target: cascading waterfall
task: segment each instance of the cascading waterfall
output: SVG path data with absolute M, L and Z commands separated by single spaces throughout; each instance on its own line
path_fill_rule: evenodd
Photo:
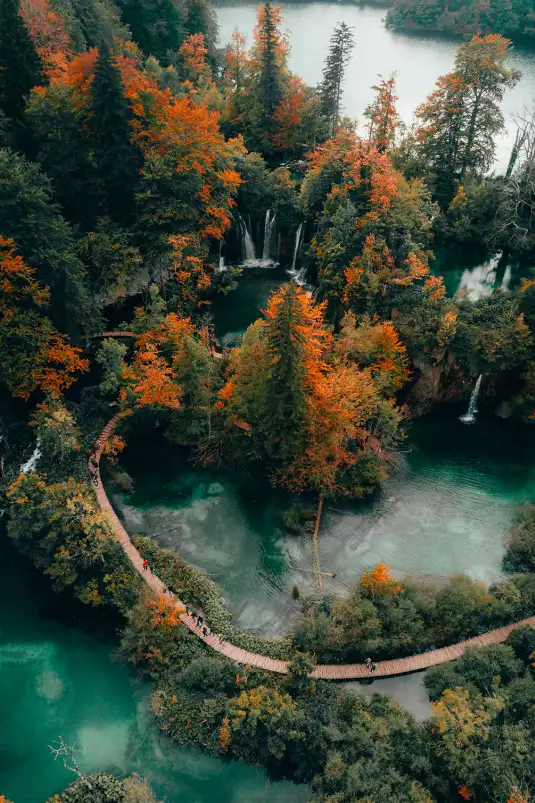
M 256 258 L 255 246 L 251 235 L 246 223 L 240 215 L 240 222 L 242 237 L 243 255 L 246 262 L 254 261 Z
M 266 213 L 265 223 L 264 238 L 263 250 L 262 259 L 266 261 L 270 260 L 270 247 L 276 216 L 275 212 L 271 218 L 271 211 L 269 208 Z
M 227 268 L 225 264 L 225 260 L 222 251 L 223 242 L 224 241 L 220 240 L 219 245 L 219 262 L 218 267 L 216 272 L 221 273 L 226 272 Z
M 296 233 L 294 248 L 292 262 L 291 271 L 294 275 L 295 272 L 297 255 L 300 247 L 303 225 L 302 221 L 298 227 Z
M 41 456 L 40 443 L 38 438 L 36 444 L 34 450 L 32 454 L 27 461 L 20 466 L 19 471 L 22 474 L 27 474 L 35 471 L 38 462 Z
M 482 373 L 478 377 L 470 398 L 468 409 L 466 413 L 460 417 L 461 422 L 468 424 L 472 424 L 476 421 L 477 408 L 477 404 L 482 378 Z
M 301 222 L 297 228 L 291 269 L 289 273 L 295 283 L 301 286 L 306 285 L 306 267 L 304 266 L 299 270 L 296 269 L 297 258 L 302 239 L 303 223 Z

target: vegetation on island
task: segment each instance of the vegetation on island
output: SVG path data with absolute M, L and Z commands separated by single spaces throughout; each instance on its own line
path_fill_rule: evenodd
M 430 30 L 461 35 L 465 37 L 477 34 L 499 34 L 515 39 L 531 41 L 535 35 L 535 7 L 532 0 L 513 0 L 505 3 L 500 0 L 489 0 L 483 3 L 467 0 L 461 3 L 444 0 L 394 0 L 386 16 L 386 26 L 395 29 L 420 30 Z
M 357 661 L 406 655 L 453 642 L 535 613 L 535 528 L 532 507 L 523 510 L 509 541 L 504 568 L 512 574 L 490 588 L 461 576 L 440 584 L 395 580 L 385 563 L 356 579 L 346 598 L 305 597 L 294 632 L 279 640 L 254 636 L 235 628 L 215 583 L 145 537 L 135 543 L 163 581 L 191 607 L 202 609 L 209 627 L 239 646 L 291 660 L 289 675 L 276 676 L 215 656 L 181 624 L 175 607 L 149 594 L 118 544 L 94 495 L 95 466 L 88 463 L 96 439 L 111 416 L 120 413 L 119 425 L 105 445 L 105 460 L 117 482 L 129 483 L 119 461 L 127 441 L 155 428 L 199 465 L 258 471 L 293 495 L 362 500 L 392 472 L 407 422 L 441 402 L 466 398 L 480 374 L 486 400 L 530 426 L 535 416 L 535 119 L 521 121 L 505 175 L 493 175 L 494 142 L 505 126 L 500 103 L 520 77 L 508 64 L 510 41 L 482 30 L 459 48 L 455 63 L 417 110 L 413 128 L 405 129 L 398 117 L 395 76 L 379 77 L 360 132 L 343 115 L 343 92 L 354 33 L 343 23 L 335 28 L 319 87 L 309 87 L 287 67 L 290 43 L 282 30 L 280 8 L 261 4 L 251 49 L 237 30 L 227 48 L 217 49 L 214 15 L 207 1 L 1 0 L 0 19 L 0 490 L 10 539 L 62 590 L 68 587 L 85 604 L 115 608 L 125 619 L 121 651 L 155 686 L 151 707 L 162 731 L 179 744 L 194 744 L 225 758 L 262 764 L 273 777 L 312 784 L 312 801 L 390 803 L 466 800 L 526 803 L 535 792 L 531 744 L 535 725 L 534 630 L 518 629 L 504 645 L 469 651 L 459 662 L 430 671 L 425 680 L 434 704 L 431 720 L 419 724 L 386 695 L 362 696 L 309 678 L 316 661 Z M 280 287 L 234 349 L 217 342 L 210 305 L 216 293 L 231 293 L 241 278 L 242 239 L 262 231 L 267 218 L 275 226 L 283 260 L 290 255 L 299 231 L 304 270 L 315 292 L 292 281 Z M 435 270 L 433 248 L 447 242 L 517 259 L 522 274 L 520 286 L 473 302 L 467 295 L 450 297 Z M 57 801 L 151 801 L 144 784 L 98 773 L 76 781 Z M 38 447 L 21 471 L 21 443 Z M 220 271 L 220 248 L 236 269 Z M 123 336 L 90 339 L 108 330 Z

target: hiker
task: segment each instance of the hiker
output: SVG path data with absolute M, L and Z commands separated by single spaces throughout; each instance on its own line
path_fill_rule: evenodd
M 202 616 L 198 615 L 197 618 L 197 626 L 200 627 L 201 627 L 203 623 L 203 619 Z
M 376 663 L 372 662 L 370 668 L 370 672 L 373 673 L 376 671 L 377 667 Z
M 148 570 L 149 564 L 147 559 L 144 559 L 143 562 L 143 568 L 144 570 Z
M 367 657 L 364 663 L 369 670 L 372 663 L 372 661 L 370 657 Z
M 208 630 L 206 626 L 203 626 L 202 631 L 203 635 L 206 637 L 208 634 Z

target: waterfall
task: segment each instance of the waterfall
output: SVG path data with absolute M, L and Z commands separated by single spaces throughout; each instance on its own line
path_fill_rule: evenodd
M 223 241 L 221 239 L 219 242 L 219 261 L 218 266 L 216 270 L 216 273 L 221 273 L 226 272 L 227 268 L 225 264 L 225 260 L 223 255 L 222 252 Z
M 477 409 L 477 403 L 482 377 L 482 373 L 478 377 L 470 398 L 468 409 L 466 413 L 460 417 L 461 422 L 468 424 L 474 423 L 476 419 Z
M 274 225 L 276 217 L 276 213 L 275 212 L 271 218 L 271 211 L 269 208 L 266 212 L 265 222 L 264 239 L 262 259 L 265 260 L 270 260 L 270 244 L 273 232 Z
M 252 261 L 256 259 L 255 246 L 251 235 L 246 223 L 240 215 L 241 231 L 242 235 L 243 255 L 246 262 Z
M 24 463 L 20 467 L 19 472 L 23 474 L 27 474 L 35 471 L 38 462 L 41 456 L 41 451 L 39 447 L 39 439 L 37 439 L 35 447 L 33 452 L 29 459 Z
M 299 270 L 296 269 L 297 258 L 302 239 L 303 223 L 301 222 L 296 230 L 296 234 L 291 269 L 287 271 L 289 275 L 295 283 L 301 286 L 306 285 L 306 267 L 304 266 Z
M 298 253 L 301 240 L 302 231 L 303 227 L 303 223 L 301 222 L 298 227 L 296 233 L 291 269 L 292 273 L 295 273 L 297 255 Z

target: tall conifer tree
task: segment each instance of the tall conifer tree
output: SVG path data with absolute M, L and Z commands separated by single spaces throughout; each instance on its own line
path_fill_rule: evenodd
M 280 36 L 277 26 L 277 21 L 270 0 L 264 4 L 262 23 L 258 32 L 260 43 L 260 55 L 259 98 L 261 105 L 260 127 L 268 139 L 274 123 L 273 116 L 283 96 L 277 50 L 280 40 Z
M 141 157 L 139 150 L 131 141 L 130 110 L 125 94 L 121 74 L 107 46 L 102 45 L 91 86 L 92 98 L 92 125 L 95 142 L 95 154 L 99 175 L 102 182 L 107 210 L 112 217 L 119 222 L 127 222 L 132 210 L 134 194 L 138 182 Z
M 331 37 L 328 53 L 323 70 L 323 78 L 320 88 L 320 97 L 322 112 L 329 124 L 330 132 L 332 137 L 338 124 L 341 107 L 342 84 L 346 68 L 349 61 L 354 44 L 353 29 L 343 22 L 337 25 Z
M 0 0 L 0 109 L 9 117 L 16 118 L 22 115 L 24 100 L 32 88 L 40 82 L 41 63 L 19 11 L 19 0 Z

